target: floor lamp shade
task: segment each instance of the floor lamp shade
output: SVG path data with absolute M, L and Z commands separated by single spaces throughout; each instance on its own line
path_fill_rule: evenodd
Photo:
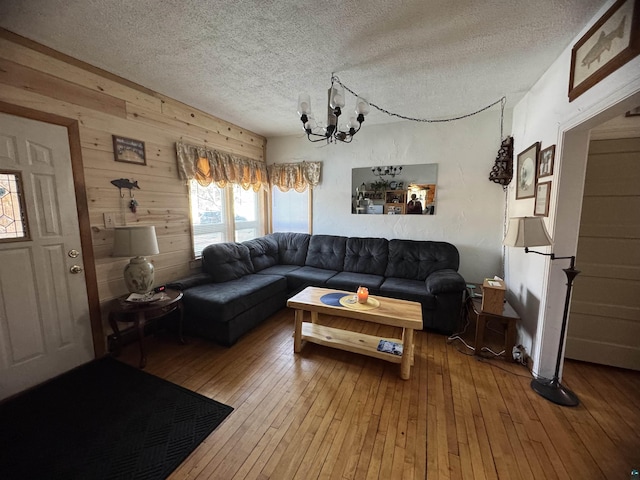
M 509 219 L 508 228 L 503 243 L 505 246 L 518 247 L 524 247 L 547 246 L 552 244 L 551 239 L 546 229 L 544 222 L 541 217 L 514 217 Z
M 125 266 L 124 273 L 124 279 L 129 292 L 133 293 L 144 294 L 149 292 L 153 289 L 154 281 L 154 269 L 153 264 L 148 261 L 146 256 L 158 254 L 159 252 L 154 226 L 129 226 L 125 227 L 115 227 L 114 232 L 113 257 L 132 257 L 129 263 Z

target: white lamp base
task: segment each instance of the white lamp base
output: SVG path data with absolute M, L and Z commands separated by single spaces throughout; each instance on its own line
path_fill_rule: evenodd
M 145 257 L 139 256 L 131 259 L 129 264 L 126 265 L 124 271 L 124 277 L 125 283 L 130 293 L 144 294 L 149 292 L 153 289 L 154 281 L 154 266 Z

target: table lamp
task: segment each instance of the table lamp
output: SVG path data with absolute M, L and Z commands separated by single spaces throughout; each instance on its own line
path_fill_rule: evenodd
M 529 250 L 529 247 L 552 245 L 552 241 L 547 231 L 542 217 L 516 217 L 510 218 L 503 245 L 514 247 L 525 247 L 525 253 L 533 253 L 550 256 L 551 260 L 570 259 L 570 267 L 563 269 L 567 277 L 567 288 L 558 349 L 554 376 L 552 379 L 534 378 L 531 383 L 531 388 L 541 396 L 557 404 L 565 406 L 576 406 L 580 403 L 576 394 L 560 383 L 559 378 L 559 371 L 562 358 L 562 353 L 566 331 L 572 286 L 574 278 L 581 272 L 574 268 L 575 262 L 575 256 L 565 257 L 558 257 L 553 253 L 545 253 Z
M 154 281 L 154 268 L 152 263 L 147 260 L 146 256 L 158 254 L 159 252 L 154 226 L 128 226 L 124 227 L 115 227 L 114 232 L 113 257 L 133 257 L 124 269 L 124 277 L 125 283 L 130 293 L 144 294 L 148 293 L 153 289 Z

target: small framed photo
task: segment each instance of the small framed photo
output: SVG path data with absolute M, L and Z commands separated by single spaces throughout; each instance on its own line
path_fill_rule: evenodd
M 544 182 L 537 183 L 536 190 L 534 212 L 534 216 L 540 216 L 547 217 L 549 213 L 549 209 L 551 190 L 551 181 Z
M 540 147 L 540 142 L 536 142 L 518 155 L 517 160 L 517 171 L 516 194 L 516 199 L 534 198 L 535 194 L 535 184 L 537 169 L 537 163 Z
M 555 151 L 555 144 L 540 151 L 538 165 L 538 173 L 537 178 L 549 176 L 553 174 L 554 161 Z
M 618 0 L 572 48 L 569 87 L 569 102 L 573 100 L 639 54 L 640 50 L 640 0 Z
M 114 159 L 116 161 L 141 165 L 146 165 L 145 143 L 141 141 L 123 137 L 112 135 L 113 141 Z

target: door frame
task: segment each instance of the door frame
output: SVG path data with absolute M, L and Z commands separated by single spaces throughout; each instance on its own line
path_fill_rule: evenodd
M 102 322 L 94 255 L 84 173 L 84 170 L 78 120 L 20 106 L 0 101 L 0 112 L 65 127 L 68 133 L 72 171 L 81 244 L 82 249 L 85 279 L 94 352 L 96 359 L 106 355 L 106 345 Z
M 557 196 L 555 202 L 554 226 L 553 237 L 554 241 L 553 250 L 558 254 L 568 255 L 577 252 L 590 134 L 591 129 L 624 113 L 640 103 L 640 80 L 636 79 L 623 88 L 613 91 L 596 104 L 581 110 L 574 116 L 560 123 L 558 130 L 559 135 L 556 153 L 560 168 L 557 184 Z M 562 316 L 566 290 L 566 276 L 562 270 L 563 265 L 555 265 L 546 257 L 545 275 L 536 333 L 532 353 L 534 365 L 533 374 L 538 377 L 552 378 L 555 366 L 560 338 L 560 330 L 557 325 Z M 565 357 L 566 335 L 561 346 L 562 354 L 560 377 L 562 378 Z M 567 328 L 571 328 L 571 317 L 569 312 Z

